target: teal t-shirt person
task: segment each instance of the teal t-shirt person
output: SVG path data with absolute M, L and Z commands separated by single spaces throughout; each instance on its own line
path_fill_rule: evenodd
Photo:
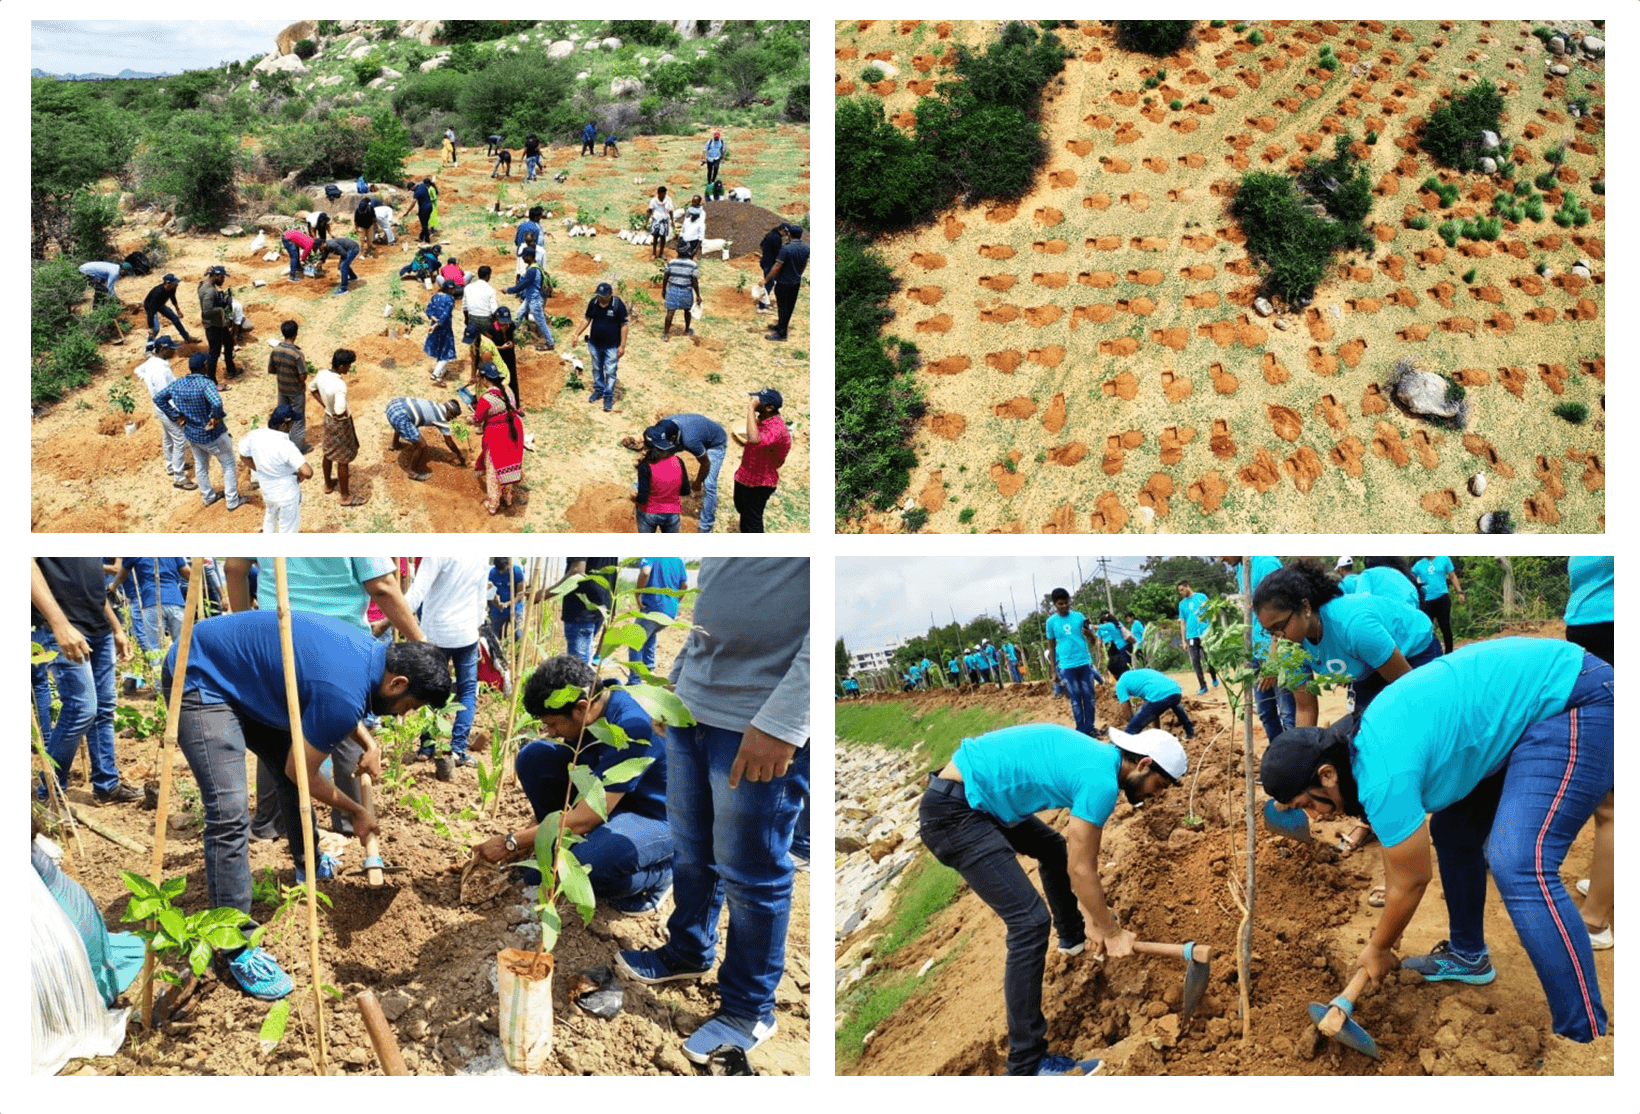
M 1585 650 L 1575 644 L 1552 639 L 1506 638 L 1467 645 L 1415 670 L 1384 690 L 1363 713 L 1351 765 L 1366 816 L 1386 848 L 1399 844 L 1420 829 L 1426 814 L 1444 809 L 1467 796 L 1480 781 L 1500 767 L 1527 727 L 1562 712 L 1583 667 Z
M 1013 824 L 1038 811 L 1068 807 L 1072 815 L 1102 828 L 1117 804 L 1121 753 L 1113 746 L 1092 739 L 1070 727 L 1057 724 L 1028 724 L 1006 728 L 963 741 L 952 760 L 961 773 L 968 802 L 975 808 L 991 814 L 1005 824 Z
M 1431 601 L 1447 595 L 1448 578 L 1456 569 L 1448 556 L 1425 556 L 1411 566 L 1415 576 L 1424 589 L 1424 599 Z
M 1147 702 L 1159 702 L 1171 696 L 1182 695 L 1181 685 L 1162 673 L 1153 669 L 1141 668 L 1127 671 L 1116 681 L 1115 694 L 1119 701 L 1126 701 L 1135 696 Z
M 1185 625 L 1185 636 L 1187 640 L 1200 639 L 1206 632 L 1209 626 L 1203 613 L 1209 598 L 1203 593 L 1198 591 L 1191 595 L 1183 598 L 1178 605 L 1178 617 Z
M 1610 556 L 1573 556 L 1568 560 L 1568 573 L 1572 591 L 1564 615 L 1567 626 L 1614 622 L 1614 558 Z
M 1364 679 L 1388 662 L 1398 648 L 1409 662 L 1429 646 L 1434 637 L 1433 623 L 1423 612 L 1382 596 L 1356 594 L 1333 599 L 1319 608 L 1322 631 L 1319 641 L 1304 640 L 1303 645 L 1309 656 L 1308 666 L 1314 672 L 1343 674 L 1354 680 Z
M 1055 643 L 1057 666 L 1062 670 L 1091 664 L 1091 657 L 1083 633 L 1088 621 L 1082 613 L 1073 609 L 1066 615 L 1053 614 L 1048 617 L 1045 624 L 1045 635 Z
M 1405 606 L 1415 609 L 1419 607 L 1418 587 L 1397 569 L 1385 565 L 1366 569 L 1358 578 L 1357 594 L 1379 596 L 1397 601 Z

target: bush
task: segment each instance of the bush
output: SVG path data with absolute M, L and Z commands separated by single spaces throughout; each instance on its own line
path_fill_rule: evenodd
M 689 68 L 679 62 L 669 62 L 651 67 L 647 77 L 648 86 L 659 96 L 668 100 L 676 100 L 681 98 L 688 92 L 691 85 Z
M 1587 419 L 1588 409 L 1586 405 L 1578 402 L 1564 402 L 1556 405 L 1553 409 L 1554 414 L 1572 424 L 1581 424 Z
M 919 506 L 904 513 L 903 522 L 908 533 L 918 533 L 927 522 L 929 513 L 926 509 Z
M 372 138 L 371 129 L 361 117 L 338 113 L 310 123 L 298 124 L 283 130 L 268 143 L 265 154 L 274 172 L 282 176 L 296 170 L 300 182 L 353 179 L 361 172 Z
M 368 181 L 397 184 L 405 179 L 404 163 L 411 153 L 409 131 L 400 119 L 390 111 L 380 111 L 372 120 L 369 144 L 365 151 L 360 171 Z
M 1214 28 L 1222 28 L 1227 25 L 1227 21 L 1223 19 L 1215 19 L 1210 21 L 1210 26 Z
M 1369 129 L 1366 134 L 1365 141 L 1369 146 L 1377 144 L 1379 136 L 1375 129 Z
M 1449 248 L 1456 247 L 1459 236 L 1459 227 L 1454 221 L 1446 221 L 1437 227 L 1438 234 Z
M 432 110 L 455 111 L 462 90 L 466 84 L 466 76 L 443 68 L 411 77 L 399 85 L 393 94 L 391 103 L 396 112 L 413 118 Z
M 1546 191 L 1553 190 L 1556 186 L 1555 172 L 1551 169 L 1541 173 L 1534 178 L 1533 183 L 1538 189 Z
M 861 80 L 867 84 L 875 84 L 883 81 L 886 76 L 882 70 L 874 66 L 870 66 L 863 70 L 860 75 Z
M 535 20 L 444 20 L 442 30 L 442 36 L 445 42 L 451 44 L 468 45 L 493 41 L 509 34 L 515 34 L 535 25 Z
M 149 145 L 137 158 L 138 189 L 150 195 L 164 195 L 176 199 L 179 213 L 195 223 L 221 214 L 233 208 L 233 180 L 242 162 L 237 133 L 206 112 L 194 112 L 176 116 L 167 128 L 149 137 Z
M 1596 179 L 1590 183 L 1590 189 L 1592 193 L 1603 196 L 1605 192 L 1605 183 L 1603 179 Z
M 85 190 L 75 196 L 70 215 L 70 237 L 73 254 L 82 260 L 109 260 L 115 253 L 109 232 L 121 222 L 118 201 L 115 196 Z
M 382 63 L 373 56 L 368 56 L 353 62 L 352 71 L 359 86 L 365 86 L 381 75 L 383 68 Z
M 313 39 L 304 38 L 294 44 L 292 51 L 298 58 L 305 62 L 310 59 L 317 53 L 318 47 Z
M 1483 79 L 1477 87 L 1468 93 L 1454 97 L 1431 114 L 1420 133 L 1420 145 L 1440 163 L 1462 171 L 1474 171 L 1482 154 L 1480 133 L 1484 130 L 1496 131 L 1502 104 L 1501 96 L 1490 79 Z
M 772 55 L 759 47 L 747 46 L 736 50 L 724 57 L 720 63 L 724 80 L 736 106 L 744 105 L 757 96 L 768 79 L 778 68 Z
M 460 94 L 457 105 L 472 134 L 483 134 L 500 123 L 503 134 L 521 137 L 531 133 L 568 135 L 586 120 L 573 100 L 575 81 L 567 61 L 510 56 L 470 76 Z
M 60 399 L 67 391 L 86 385 L 92 372 L 104 365 L 95 336 L 113 327 L 120 309 L 107 302 L 94 313 L 77 314 L 74 308 L 86 299 L 86 281 L 71 258 L 59 259 L 31 264 L 31 402 Z
M 1408 224 L 1410 228 L 1417 230 L 1424 230 L 1428 228 L 1430 222 L 1428 216 L 1420 215 L 1409 220 Z
M 788 95 L 783 110 L 784 118 L 790 121 L 806 123 L 810 121 L 810 86 L 807 82 L 792 88 Z
M 1564 145 L 1558 145 L 1544 152 L 1543 158 L 1552 166 L 1558 167 L 1565 161 L 1566 153 Z
M 1477 268 L 1471 267 L 1462 277 L 1462 281 L 1466 284 L 1472 284 L 1475 280 L 1478 272 Z
M 992 104 L 980 107 L 968 105 L 946 120 L 926 140 L 945 172 L 949 188 L 970 205 L 982 198 L 1014 199 L 1026 193 L 1033 181 L 1035 170 L 1046 156 L 1046 143 L 1037 124 L 1016 106 Z M 918 113 L 918 139 L 925 135 L 923 113 Z
M 1330 71 L 1336 71 L 1340 64 L 1339 58 L 1329 53 L 1321 56 L 1318 60 L 1318 65 Z
M 1323 276 L 1334 250 L 1358 242 L 1361 225 L 1347 221 L 1326 221 L 1311 213 L 1296 197 L 1293 182 L 1277 172 L 1249 172 L 1243 176 L 1230 210 L 1240 221 L 1247 236 L 1247 250 L 1261 262 L 1267 288 L 1275 295 L 1293 304 L 1308 299 Z
M 964 508 L 959 512 L 958 519 L 960 523 L 967 524 L 972 521 L 976 513 L 974 508 L 970 506 Z
M 1126 50 L 1158 56 L 1168 55 L 1182 48 L 1188 43 L 1194 22 L 1186 20 L 1122 20 L 1117 23 L 1117 44 Z
M 1179 111 L 1184 107 L 1184 103 L 1181 99 L 1175 98 L 1169 102 L 1170 109 L 1174 111 Z
M 1247 38 L 1247 42 L 1251 45 L 1256 47 L 1262 45 L 1265 40 L 1263 33 L 1258 30 L 1254 30 Z
M 676 46 L 683 41 L 681 36 L 665 22 L 653 20 L 611 20 L 609 34 L 622 39 L 623 43 L 665 48 Z
M 981 104 L 1006 105 L 1033 115 L 1043 86 L 1063 69 L 1068 52 L 1055 35 L 1038 35 L 1035 29 L 1017 21 L 1008 24 L 1000 41 L 980 53 L 958 47 L 956 71 L 962 77 L 966 93 Z
M 886 120 L 880 98 L 848 98 L 837 104 L 835 120 L 836 186 L 837 213 L 842 221 L 865 227 L 880 228 L 901 227 L 926 219 L 949 190 L 941 184 L 944 176 L 931 148 L 920 145 Z M 932 98 L 925 98 L 919 107 L 944 103 Z

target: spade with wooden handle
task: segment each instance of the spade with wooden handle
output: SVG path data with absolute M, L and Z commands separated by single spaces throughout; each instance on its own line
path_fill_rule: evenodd
M 362 868 L 349 872 L 350 875 L 365 874 L 369 888 L 379 888 L 384 885 L 384 873 L 396 873 L 406 868 L 400 867 L 385 867 L 380 853 L 377 833 L 373 832 L 365 842 L 365 860 Z M 375 819 L 372 779 L 368 773 L 361 773 L 358 778 L 360 789 L 360 801 L 366 811 Z
M 1208 981 L 1210 970 L 1211 949 L 1209 945 L 1187 942 L 1183 944 L 1173 944 L 1136 941 L 1133 945 L 1133 951 L 1137 954 L 1183 959 L 1186 963 L 1185 979 L 1180 1017 L 1181 1025 L 1187 1024 L 1200 1001 Z
M 1354 1002 L 1367 983 L 1368 974 L 1365 968 L 1359 968 L 1343 993 L 1326 1005 L 1311 1003 L 1308 1008 L 1317 1029 L 1324 1035 L 1375 1059 L 1381 1058 L 1375 1040 L 1352 1018 Z

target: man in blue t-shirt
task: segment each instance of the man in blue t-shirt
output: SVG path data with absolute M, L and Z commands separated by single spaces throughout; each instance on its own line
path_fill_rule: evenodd
M 948 663 L 949 682 L 951 686 L 956 687 L 960 685 L 961 681 L 960 655 L 955 653 Z
M 999 689 L 1003 688 L 1004 680 L 1001 665 L 1001 657 L 997 648 L 986 639 L 982 641 L 981 651 L 984 657 L 989 679 L 994 681 Z
M 921 684 L 920 687 L 924 690 L 930 689 L 932 682 L 932 676 L 933 664 L 925 654 L 919 663 Z
M 628 310 L 623 301 L 615 296 L 612 285 L 604 281 L 596 287 L 594 296 L 587 305 L 582 323 L 572 338 L 572 346 L 589 327 L 588 342 L 592 366 L 593 381 L 589 404 L 603 399 L 605 412 L 612 410 L 619 360 L 625 353 L 628 330 Z
M 1184 731 L 1186 738 L 1194 738 L 1194 726 L 1181 704 L 1182 690 L 1178 683 L 1162 673 L 1147 668 L 1129 669 L 1116 681 L 1115 692 L 1117 699 L 1125 703 L 1135 696 L 1142 700 L 1141 707 L 1130 718 L 1125 728 L 1129 733 L 1139 732 L 1158 720 L 1162 712 L 1171 711 L 1175 720 Z
M 637 585 L 639 607 L 646 612 L 661 613 L 672 619 L 677 618 L 681 596 L 676 594 L 687 588 L 687 573 L 682 559 L 675 557 L 640 558 Z M 648 634 L 642 649 L 628 647 L 628 661 L 641 662 L 650 670 L 654 669 L 656 659 L 655 651 L 658 632 L 664 624 L 648 618 L 640 618 L 638 622 Z M 629 683 L 639 683 L 640 675 L 635 670 L 629 674 Z
M 535 823 L 475 845 L 474 858 L 498 864 L 533 857 L 537 827 L 548 815 L 561 812 L 567 829 L 585 838 L 569 850 L 588 871 L 594 895 L 626 913 L 654 910 L 672 886 L 672 841 L 666 814 L 666 747 L 655 739 L 650 715 L 627 693 L 600 682 L 593 667 L 576 657 L 560 654 L 542 663 L 524 684 L 523 707 L 540 721 L 543 731 L 565 745 L 541 738 L 522 746 L 514 763 L 520 785 L 530 802 Z M 614 771 L 618 777 L 603 784 L 604 808 L 598 811 L 577 792 L 571 807 L 571 764 L 587 767 L 601 780 Z M 628 745 L 621 750 L 595 738 L 591 729 L 599 723 L 623 731 Z M 539 884 L 539 871 L 525 870 L 526 884 Z M 558 696 L 565 687 L 579 691 L 579 697 Z
M 692 478 L 692 486 L 702 493 L 702 505 L 698 523 L 698 533 L 712 533 L 714 528 L 718 494 L 718 479 L 726 454 L 729 436 L 722 425 L 700 414 L 688 413 L 667 414 L 663 412 L 656 415 L 657 422 L 671 421 L 677 429 L 676 444 L 696 458 L 697 471 Z
M 1127 628 L 1131 636 L 1131 660 L 1136 665 L 1141 665 L 1145 659 L 1140 657 L 1146 628 L 1144 624 L 1140 622 L 1132 611 L 1127 611 L 1124 617 Z
M 1485 906 L 1489 871 L 1545 990 L 1556 1034 L 1587 1043 L 1608 1030 L 1589 934 L 1561 879 L 1560 866 L 1575 836 L 1614 785 L 1614 676 L 1612 667 L 1574 644 L 1552 639 L 1508 638 L 1474 643 L 1415 669 L 1384 690 L 1367 709 L 1324 728 L 1299 728 L 1281 735 L 1265 752 L 1259 776 L 1271 799 L 1321 820 L 1347 814 L 1369 821 L 1382 843 L 1387 899 L 1381 920 L 1357 963 L 1376 982 L 1397 966 L 1392 950 L 1411 922 L 1431 878 L 1431 847 L 1437 853 L 1450 933 L 1427 953 L 1399 962 L 1428 980 L 1486 984 L 1495 978 L 1485 939 Z
M 523 617 L 525 577 L 522 568 L 515 565 L 511 557 L 492 558 L 492 566 L 488 574 L 491 590 L 488 602 L 489 617 L 491 628 L 498 638 L 504 635 L 509 626 Z M 522 631 L 514 626 L 514 639 L 521 637 Z
M 1451 558 L 1447 556 L 1425 556 L 1412 564 L 1414 577 L 1423 589 L 1421 608 L 1439 628 L 1446 654 L 1452 653 L 1453 641 L 1451 626 L 1451 598 L 1448 594 L 1448 584 L 1461 602 L 1466 599 Z
M 1094 633 L 1093 625 L 1079 612 L 1071 609 L 1069 592 L 1063 588 L 1055 588 L 1051 595 L 1054 612 L 1045 622 L 1045 636 L 1054 644 L 1056 664 L 1070 700 L 1075 729 L 1096 738 L 1094 683 L 1096 676 L 1086 639 Z
M 304 849 L 291 724 L 289 719 L 278 614 L 260 609 L 215 618 L 194 626 L 178 714 L 178 743 L 198 785 L 205 814 L 204 853 L 208 901 L 211 908 L 233 907 L 250 917 L 252 881 L 248 852 L 250 820 L 246 773 L 246 750 L 252 751 L 277 773 L 275 782 L 293 860 L 303 862 Z M 373 816 L 320 773 L 321 764 L 367 715 L 403 715 L 421 706 L 444 707 L 451 693 L 450 665 L 444 653 L 427 642 L 380 643 L 365 629 L 332 617 L 292 610 L 290 618 L 301 726 L 311 799 L 351 815 L 353 830 L 362 845 L 378 828 Z M 250 947 L 231 957 L 219 952 L 221 962 L 245 992 L 271 1001 L 291 991 L 292 980 L 264 950 Z M 380 750 L 373 745 L 360 760 L 357 769 L 379 777 Z M 173 644 L 163 667 L 164 692 L 170 693 L 179 644 Z
M 1194 591 L 1189 582 L 1181 580 L 1176 586 L 1181 601 L 1178 607 L 1178 614 L 1182 641 L 1187 650 L 1200 687 L 1196 695 L 1205 695 L 1208 691 L 1207 680 L 1203 675 L 1204 658 L 1201 639 L 1210 626 L 1205 615 L 1205 609 L 1208 599 L 1205 594 Z M 1206 666 L 1207 672 L 1212 678 L 1213 687 L 1219 687 L 1219 679 L 1210 662 Z
M 1112 731 L 1113 746 L 1058 724 L 1027 724 L 964 740 L 946 767 L 930 779 L 919 808 L 920 838 L 939 862 L 959 872 L 972 890 L 1004 920 L 1008 931 L 1003 987 L 1007 1013 L 1010 1075 L 1063 1075 L 1077 1068 L 1090 1075 L 1100 1064 L 1048 1053 L 1041 987 L 1051 924 L 1057 933 L 1060 954 L 1080 955 L 1092 942 L 1095 953 L 1117 958 L 1133 954 L 1135 937 L 1112 916 L 1098 872 L 1103 832 L 1121 793 L 1134 805 L 1159 795 L 1185 775 L 1188 759 L 1173 736 L 1159 729 L 1135 735 Z M 1034 814 L 1059 807 L 1071 810 L 1063 837 Z M 1019 863 L 1020 854 L 1036 859 L 1047 907 Z
M 1015 644 L 1010 641 L 1005 643 L 1002 648 L 1003 652 L 1006 657 L 1013 682 L 1017 684 L 1023 682 L 1019 664 L 1019 652 Z
M 787 242 L 780 250 L 773 266 L 764 276 L 764 288 L 773 292 L 777 306 L 777 322 L 765 339 L 772 341 L 786 341 L 790 322 L 798 297 L 802 275 L 810 256 L 810 248 L 802 241 L 803 229 L 799 225 L 788 223 L 785 228 Z
M 163 648 L 162 635 L 168 632 L 172 640 L 180 636 L 185 598 L 183 583 L 188 575 L 186 562 L 179 557 L 116 558 L 112 568 L 105 564 L 105 569 L 114 575 L 108 587 L 115 590 L 128 581 L 133 584 L 135 590 L 127 593 L 132 605 L 133 628 L 139 648 L 147 652 L 157 652 Z M 155 596 L 156 560 L 158 564 L 158 600 Z

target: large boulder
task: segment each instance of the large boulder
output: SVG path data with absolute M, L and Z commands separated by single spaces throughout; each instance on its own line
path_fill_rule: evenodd
M 1487 174 L 1493 174 L 1497 172 L 1497 166 L 1496 162 L 1493 158 L 1483 156 L 1478 161 L 1478 165 L 1481 172 Z
M 1417 368 L 1409 359 L 1399 360 L 1389 382 L 1391 396 L 1401 408 L 1416 417 L 1450 422 L 1461 428 L 1467 423 L 1468 409 L 1463 400 L 1448 398 L 1452 384 L 1443 377 Z
M 440 67 L 448 60 L 448 56 L 444 55 L 440 55 L 425 61 L 420 64 L 419 69 L 422 72 L 429 72 Z
M 644 92 L 644 84 L 642 80 L 634 77 L 614 78 L 610 86 L 611 97 L 622 98 L 634 96 L 642 96 Z
M 575 44 L 568 40 L 559 40 L 551 44 L 547 51 L 548 58 L 553 59 L 567 58 L 575 52 Z
M 1603 57 L 1605 50 L 1605 44 L 1603 40 L 1594 36 L 1585 36 L 1581 41 L 1581 47 L 1584 53 L 1591 57 Z
M 336 86 L 341 84 L 344 79 L 342 75 L 329 75 L 318 78 L 316 84 L 320 86 Z
M 298 21 L 289 25 L 276 35 L 276 45 L 280 55 L 290 55 L 296 43 L 304 39 L 314 38 L 316 31 L 316 21 L 310 19 Z
M 253 72 L 268 73 L 285 72 L 297 75 L 302 75 L 309 72 L 308 67 L 295 54 L 286 54 L 282 55 L 268 54 L 253 68 Z
M 442 20 L 407 20 L 401 22 L 400 36 L 415 39 L 423 45 L 432 45 L 442 32 Z
M 1482 130 L 1481 133 L 1482 148 L 1489 151 L 1500 147 L 1500 138 L 1497 133 L 1489 130 Z
M 1564 37 L 1560 35 L 1555 35 L 1549 39 L 1547 44 L 1549 52 L 1556 56 L 1563 56 L 1566 52 L 1566 41 Z
M 666 22 L 683 38 L 687 40 L 699 38 L 711 38 L 720 34 L 726 22 L 722 20 L 699 21 L 695 20 L 671 20 Z M 703 21 L 708 25 L 704 31 L 698 30 L 697 25 Z
M 368 46 L 368 40 L 364 37 L 360 35 L 355 35 L 342 48 L 344 53 L 349 53 L 356 50 L 359 46 Z
M 607 37 L 601 40 L 601 46 L 605 49 L 614 51 L 622 48 L 623 44 L 621 39 L 617 37 Z

